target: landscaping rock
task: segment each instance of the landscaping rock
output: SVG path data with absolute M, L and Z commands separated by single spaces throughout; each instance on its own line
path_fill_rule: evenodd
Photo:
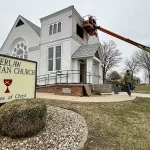
M 1 150 L 7 150 L 5 149 L 14 150 L 24 150 L 22 149 L 29 150 L 78 150 L 82 148 L 87 139 L 88 131 L 86 122 L 84 118 L 78 114 L 72 111 L 48 105 L 47 108 L 47 119 L 45 128 L 42 131 L 35 135 L 29 138 L 21 138 L 15 139 L 8 137 L 7 137 L 0 135 L 0 146 Z
M 40 100 L 36 99 L 28 99 L 24 100 L 14 100 L 5 104 L 4 105 L 0 107 L 0 133 L 3 135 L 7 135 L 14 138 L 15 137 L 28 137 L 33 135 L 37 133 L 44 128 L 44 127 L 46 123 L 47 108 L 44 102 Z

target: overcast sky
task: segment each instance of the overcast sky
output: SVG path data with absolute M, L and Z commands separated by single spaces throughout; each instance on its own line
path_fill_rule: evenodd
M 89 14 L 96 16 L 97 20 L 97 24 L 111 31 L 121 35 L 125 37 L 145 45 L 150 45 L 150 29 L 149 31 L 150 23 L 150 1 L 148 0 L 90 0 L 59 0 L 55 1 L 49 0 L 0 0 L 0 47 L 1 47 L 9 32 L 18 16 L 21 15 L 37 25 L 40 26 L 40 21 L 39 19 L 50 14 L 72 5 L 73 4 L 82 17 Z M 137 48 L 127 43 L 106 34 L 99 31 L 99 37 L 101 42 L 105 41 L 114 40 L 122 53 L 124 58 L 130 57 Z M 142 77 L 141 73 L 136 75 Z

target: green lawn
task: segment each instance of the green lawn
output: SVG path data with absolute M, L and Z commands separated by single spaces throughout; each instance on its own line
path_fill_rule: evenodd
M 59 101 L 45 100 L 47 104 L 64 108 L 72 110 L 79 113 L 80 114 L 85 118 L 87 123 L 89 132 L 88 139 L 83 150 L 150 150 L 150 99 L 146 98 L 137 98 L 137 99 L 133 101 L 114 103 L 79 103 L 73 102 Z
M 136 93 L 150 94 L 150 85 L 136 85 L 136 88 L 131 92 Z

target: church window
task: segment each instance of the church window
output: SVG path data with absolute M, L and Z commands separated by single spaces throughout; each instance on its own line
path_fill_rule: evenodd
M 49 26 L 49 35 L 55 34 L 61 32 L 62 30 L 62 22 L 60 21 L 55 23 L 54 23 Z
M 57 24 L 54 24 L 54 29 L 53 33 L 55 34 L 57 29 Z
M 27 48 L 26 44 L 24 47 L 24 50 L 28 49 Z
M 59 22 L 58 25 L 58 32 L 61 32 L 61 22 Z
M 48 49 L 48 71 L 53 71 L 53 60 L 54 48 L 52 47 Z
M 17 48 L 21 47 L 20 46 L 20 44 L 17 44 Z
M 56 66 L 56 70 L 60 70 L 61 68 L 61 46 L 56 46 L 56 52 L 55 50 L 56 55 L 55 53 Z
M 59 46 L 50 47 L 48 50 L 48 71 L 52 71 L 61 70 L 61 53 L 62 49 L 61 51 L 61 45 L 57 45 Z
M 21 42 L 17 43 L 14 47 L 13 52 L 12 50 L 12 55 L 15 57 L 23 59 L 27 59 L 28 57 L 28 52 L 27 54 L 28 50 L 27 46 L 25 42 Z
M 25 44 L 21 43 L 21 47 L 25 46 L 23 45 Z
M 53 30 L 53 26 L 51 25 L 50 24 L 49 35 L 51 35 L 53 31 L 51 30 Z
M 81 37 L 83 40 L 84 34 L 84 32 L 82 28 L 77 24 L 76 27 L 77 28 L 76 31 L 77 31 L 77 35 Z

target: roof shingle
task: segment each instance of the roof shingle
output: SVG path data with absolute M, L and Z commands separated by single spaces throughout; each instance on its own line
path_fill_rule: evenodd
M 94 57 L 96 52 L 100 49 L 100 43 L 96 43 L 98 44 L 93 44 L 80 46 L 77 50 L 73 53 L 72 58 L 80 58 L 93 56 Z

